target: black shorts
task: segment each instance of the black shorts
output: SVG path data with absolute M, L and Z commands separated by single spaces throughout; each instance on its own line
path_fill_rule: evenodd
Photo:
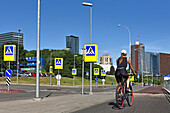
M 117 83 L 120 83 L 121 82 L 122 84 L 123 78 L 127 80 L 129 76 L 126 70 L 124 69 L 116 69 L 115 75 Z

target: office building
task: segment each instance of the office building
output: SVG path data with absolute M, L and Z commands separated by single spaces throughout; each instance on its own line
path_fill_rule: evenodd
M 68 50 L 75 54 L 78 54 L 79 52 L 79 37 L 78 37 L 71 35 L 67 35 L 66 38 L 66 50 Z
M 149 74 L 149 73 L 153 73 L 158 74 L 158 69 L 159 65 L 158 62 L 159 56 L 158 58 L 158 53 L 146 52 L 145 53 L 145 60 L 144 65 L 145 63 L 145 67 L 144 71 Z
M 13 32 L 10 32 L 6 33 L 0 34 L 0 47 L 5 43 L 10 42 L 8 43 L 13 42 L 18 42 L 18 37 L 19 39 L 19 44 L 23 45 L 23 33 Z
M 164 53 L 159 53 L 158 56 L 158 60 L 157 58 L 158 64 L 158 73 L 161 74 L 167 75 L 170 74 L 170 54 Z
M 131 45 L 131 59 L 132 65 L 134 69 L 135 70 L 139 72 L 140 73 L 142 73 L 142 70 L 146 69 L 145 68 L 144 61 L 145 63 L 145 47 L 143 43 L 139 43 L 139 41 L 137 41 L 136 40 L 135 45 Z

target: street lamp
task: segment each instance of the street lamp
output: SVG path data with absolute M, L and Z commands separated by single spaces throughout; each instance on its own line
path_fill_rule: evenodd
M 37 17 L 37 53 L 36 68 L 36 95 L 35 100 L 41 100 L 39 93 L 40 92 L 39 85 L 40 84 L 39 81 L 39 71 L 40 57 L 40 14 L 41 0 L 38 0 L 38 4 Z
M 50 72 L 50 66 L 52 65 L 51 60 L 52 54 L 51 49 L 48 50 L 51 52 L 50 55 L 50 59 L 49 70 L 49 74 Z M 51 84 L 51 73 L 50 75 L 50 86 Z
M 118 27 L 123 27 L 127 29 L 129 33 L 129 49 L 130 59 L 131 61 L 131 40 L 130 29 L 128 27 L 118 24 Z
M 18 35 L 18 48 L 17 61 L 17 84 L 18 82 L 18 77 L 19 65 L 19 39 L 20 37 Z M 21 31 L 19 28 L 18 32 L 19 30 L 19 34 L 20 36 L 20 31 Z
M 90 43 L 92 43 L 92 8 L 93 4 L 91 3 L 83 2 L 82 5 L 85 6 L 89 6 L 90 8 Z M 90 90 L 89 94 L 93 94 L 92 91 L 92 63 L 90 63 Z
M 73 75 L 73 86 L 75 86 L 75 75 Z M 77 55 L 74 55 L 74 70 L 75 68 L 75 57 L 77 57 Z

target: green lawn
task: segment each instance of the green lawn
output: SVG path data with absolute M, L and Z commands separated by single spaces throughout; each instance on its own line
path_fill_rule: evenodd
M 34 84 L 36 84 L 36 77 L 19 77 L 18 82 L 19 80 L 19 83 Z M 63 77 L 62 77 L 60 82 L 62 86 L 63 85 L 73 85 L 73 78 Z M 49 85 L 50 83 L 50 77 L 40 77 L 40 84 L 44 84 Z M 112 79 L 113 81 L 114 86 L 116 83 L 116 81 L 114 77 L 113 78 L 111 77 L 106 77 L 106 79 L 105 84 L 108 85 L 112 85 Z M 77 77 L 76 75 L 75 80 L 75 85 L 81 85 L 82 83 L 82 79 L 81 77 Z M 16 83 L 17 81 L 17 77 L 10 77 L 11 79 L 11 83 Z M 55 85 L 57 84 L 57 79 L 54 77 L 52 77 L 52 84 Z M 0 77 L 0 81 L 1 83 L 4 82 L 5 84 L 6 80 L 6 77 Z M 89 85 L 89 79 L 87 80 L 88 79 L 84 79 L 84 85 Z M 102 85 L 102 79 L 99 79 L 98 81 L 98 85 Z M 93 85 L 97 84 L 96 83 L 94 79 L 92 82 L 93 82 Z

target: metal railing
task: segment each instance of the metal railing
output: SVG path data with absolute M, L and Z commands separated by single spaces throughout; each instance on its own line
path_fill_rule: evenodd
M 164 89 L 168 91 L 170 94 L 170 80 L 166 80 L 164 83 Z

